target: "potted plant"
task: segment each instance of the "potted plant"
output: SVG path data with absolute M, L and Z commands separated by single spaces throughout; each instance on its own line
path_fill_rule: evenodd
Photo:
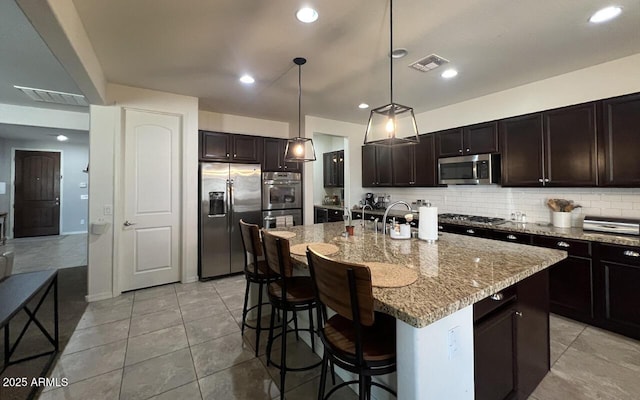
M 571 200 L 559 199 L 547 199 L 547 205 L 552 211 L 552 222 L 553 226 L 563 228 L 571 228 L 571 212 L 576 208 L 582 207 L 580 205 L 576 204 Z

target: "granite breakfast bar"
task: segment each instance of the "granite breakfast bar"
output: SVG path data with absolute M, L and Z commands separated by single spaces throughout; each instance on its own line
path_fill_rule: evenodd
M 411 285 L 395 288 L 373 288 L 376 309 L 397 318 L 397 381 L 398 399 L 474 399 L 473 340 L 473 304 L 538 272 L 565 258 L 567 253 L 561 251 L 445 233 L 433 245 L 417 239 L 399 240 L 356 226 L 354 236 L 343 237 L 344 223 L 338 222 L 282 228 L 296 234 L 290 240 L 292 246 L 303 243 L 329 243 L 338 247 L 338 252 L 329 256 L 334 259 L 365 264 L 369 262 L 381 262 L 405 266 L 418 272 L 418 280 Z M 293 255 L 292 257 L 300 267 L 306 268 L 306 257 Z

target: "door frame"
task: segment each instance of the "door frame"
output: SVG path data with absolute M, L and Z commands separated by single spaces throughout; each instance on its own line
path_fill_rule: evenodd
M 180 181 L 178 186 L 180 202 L 180 230 L 178 242 L 180 278 L 182 283 L 187 283 L 185 234 L 187 217 L 185 211 L 186 207 L 185 172 L 184 164 L 185 158 L 185 142 L 186 138 L 185 115 L 181 113 L 177 113 L 134 107 L 123 106 L 118 109 L 116 127 L 120 129 L 114 136 L 114 154 L 113 197 L 114 201 L 113 214 L 112 293 L 113 298 L 119 296 L 122 292 L 120 281 L 120 266 L 121 227 L 124 223 L 125 206 L 124 201 L 124 175 L 125 171 L 124 164 L 124 151 L 126 128 L 126 111 L 134 111 L 154 114 L 174 116 L 178 117 L 180 121 L 180 137 L 178 142 L 181 146 L 178 150 L 179 160 L 179 173 Z
M 38 149 L 18 147 L 12 147 L 11 150 L 10 175 L 11 189 L 10 193 L 9 216 L 7 230 L 7 239 L 14 239 L 14 234 L 13 227 L 14 229 L 15 191 L 15 172 L 15 157 L 16 151 L 52 152 L 60 153 L 60 215 L 58 223 L 59 235 L 63 235 L 62 226 L 62 219 L 64 203 L 63 191 L 64 167 L 64 151 L 59 149 Z

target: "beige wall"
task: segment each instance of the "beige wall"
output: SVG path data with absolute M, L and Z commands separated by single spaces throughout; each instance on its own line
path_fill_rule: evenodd
M 254 118 L 228 114 L 223 114 L 200 110 L 199 115 L 198 129 L 205 130 L 232 133 L 246 134 L 258 136 L 285 138 L 289 138 L 289 123 L 277 121 Z
M 119 238 L 118 234 L 123 222 L 123 205 L 120 187 L 122 172 L 121 164 L 122 146 L 121 138 L 123 127 L 121 121 L 123 107 L 177 114 L 183 115 L 182 163 L 181 184 L 182 211 L 181 256 L 182 282 L 192 282 L 197 280 L 197 218 L 198 118 L 198 98 L 112 84 L 108 84 L 107 89 L 108 102 L 113 106 L 99 107 L 92 107 L 92 125 L 90 131 L 90 180 L 91 184 L 90 201 L 90 222 L 98 222 L 102 219 L 112 223 L 112 229 L 96 239 L 92 234 L 89 243 L 89 283 L 88 300 L 92 301 L 111 297 L 120 293 L 117 283 L 119 249 L 117 244 Z M 104 205 L 112 204 L 114 215 L 110 217 L 103 214 Z

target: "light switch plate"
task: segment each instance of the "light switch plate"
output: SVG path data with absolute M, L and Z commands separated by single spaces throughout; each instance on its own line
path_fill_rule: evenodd
M 89 195 L 88 194 L 84 194 L 79 197 L 83 200 L 87 200 L 89 197 Z

